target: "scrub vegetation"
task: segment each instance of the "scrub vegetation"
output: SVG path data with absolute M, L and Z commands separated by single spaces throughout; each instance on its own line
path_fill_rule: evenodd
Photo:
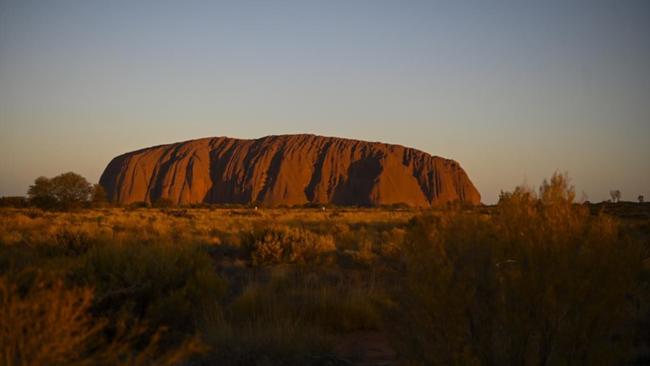
M 436 209 L 378 208 L 183 208 L 167 204 L 120 206 L 79 204 L 77 198 L 46 202 L 59 211 L 30 207 L 0 209 L 0 365 L 362 365 L 519 365 L 642 364 L 650 361 L 650 211 L 644 202 L 614 209 L 574 203 L 574 193 L 565 175 L 555 175 L 536 192 L 522 187 L 504 194 L 494 207 L 448 207 Z M 41 180 L 37 194 L 45 202 L 41 188 L 52 188 L 52 181 Z M 92 188 L 83 183 L 83 196 L 92 201 Z

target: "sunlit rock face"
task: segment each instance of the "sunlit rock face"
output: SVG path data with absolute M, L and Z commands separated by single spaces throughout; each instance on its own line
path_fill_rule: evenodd
M 281 135 L 250 140 L 224 137 L 207 138 L 147 148 L 118 156 L 109 163 L 99 180 L 112 201 L 123 204 L 140 201 L 153 202 L 160 198 L 167 198 L 178 204 L 207 203 L 257 203 L 270 206 L 314 203 L 369 206 L 388 204 L 406 204 L 412 206 L 433 206 L 456 201 L 471 204 L 480 204 L 480 194 L 457 162 L 428 154 L 418 150 L 398 145 L 310 135 Z

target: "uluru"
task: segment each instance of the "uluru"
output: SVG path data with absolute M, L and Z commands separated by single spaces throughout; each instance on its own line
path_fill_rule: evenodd
M 391 204 L 405 204 L 410 206 L 427 207 L 453 202 L 480 204 L 480 195 L 458 162 L 399 145 L 303 134 L 271 136 L 254 139 L 241 139 L 225 137 L 205 138 L 147 148 L 123 154 L 112 159 L 101 176 L 100 182 L 113 202 L 125 204 L 141 201 L 150 202 L 165 198 L 177 204 L 211 203 L 220 204 L 244 204 L 253 203 L 267 206 L 317 204 L 372 206 Z

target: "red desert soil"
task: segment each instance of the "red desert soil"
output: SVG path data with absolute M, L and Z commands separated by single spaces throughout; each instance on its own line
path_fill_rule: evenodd
M 311 135 L 281 135 L 249 140 L 224 137 L 207 138 L 152 147 L 120 155 L 111 161 L 101 176 L 100 183 L 106 190 L 110 199 L 122 204 L 140 201 L 153 202 L 160 198 L 167 198 L 178 204 L 207 203 L 257 203 L 270 206 L 285 205 L 317 204 L 360 205 L 403 204 L 424 207 L 456 201 L 473 204 L 480 204 L 480 194 L 457 162 L 404 146 Z

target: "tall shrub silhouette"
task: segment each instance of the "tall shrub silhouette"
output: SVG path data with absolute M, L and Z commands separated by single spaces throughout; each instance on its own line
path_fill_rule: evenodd
M 626 322 L 631 316 L 630 303 L 636 293 L 636 280 L 642 268 L 640 246 L 620 233 L 617 222 L 608 216 L 590 216 L 588 210 L 573 203 L 574 193 L 566 175 L 557 174 L 543 183 L 538 195 L 525 187 L 503 194 L 494 215 L 486 216 L 463 212 L 417 218 L 411 222 L 406 243 L 406 283 L 399 296 L 400 327 L 396 327 L 397 341 L 406 353 L 412 355 L 424 364 L 538 365 L 601 364 L 615 364 L 624 361 L 631 343 L 626 332 Z

